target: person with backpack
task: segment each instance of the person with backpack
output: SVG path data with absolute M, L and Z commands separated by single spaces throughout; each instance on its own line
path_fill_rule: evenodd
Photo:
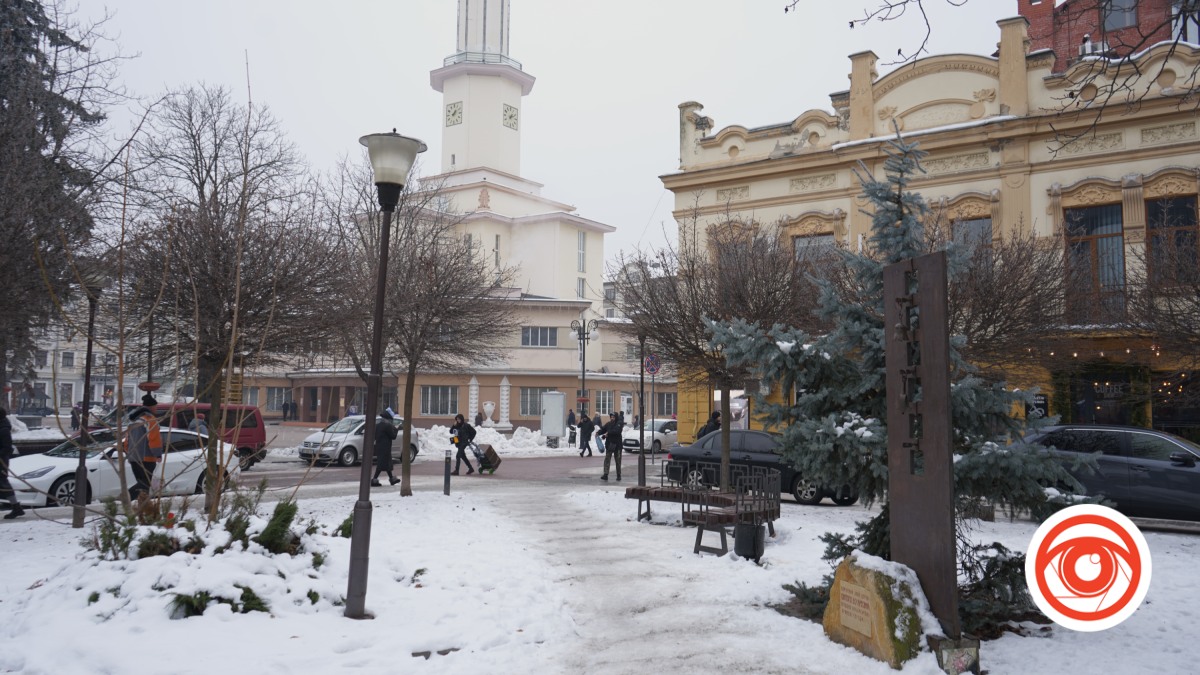
M 460 462 L 465 462 L 468 470 L 468 476 L 475 472 L 465 452 L 466 448 L 470 446 L 476 434 L 474 427 L 466 422 L 462 413 L 455 416 L 455 425 L 451 427 L 451 433 L 456 442 L 457 451 L 455 467 L 451 475 L 459 475 Z
M 137 499 L 142 495 L 150 495 L 152 480 L 156 469 L 164 454 L 164 449 L 159 422 L 152 409 L 158 404 L 151 394 L 147 393 L 142 399 L 142 406 L 135 409 L 129 414 L 128 443 L 128 457 L 135 479 L 135 484 L 130 490 L 130 498 Z
M 701 438 L 710 433 L 721 430 L 720 411 L 713 411 L 709 419 L 697 434 L 697 439 Z
M 609 422 L 601 428 L 601 435 L 604 439 L 605 447 L 605 456 L 603 472 L 601 480 L 607 481 L 609 472 L 610 460 L 615 459 L 616 471 L 616 480 L 621 482 L 621 465 L 623 437 L 622 439 L 623 422 L 617 412 L 609 412 Z

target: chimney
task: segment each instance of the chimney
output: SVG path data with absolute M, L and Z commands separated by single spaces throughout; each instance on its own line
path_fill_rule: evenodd
M 997 21 L 1001 31 L 998 59 L 999 63 L 999 100 L 1002 111 L 1007 110 L 1007 114 L 1022 116 L 1028 114 L 1029 108 L 1028 82 L 1026 56 L 1030 41 L 1028 35 L 1029 22 L 1024 16 Z
M 874 126 L 873 117 L 875 106 L 873 84 L 878 75 L 875 66 L 878 57 L 870 50 L 851 55 L 852 69 L 850 77 L 851 83 L 849 97 L 849 132 L 850 140 L 859 140 L 869 138 L 873 135 Z
M 1030 52 L 1054 47 L 1054 18 L 1055 0 L 1017 0 L 1018 4 L 1019 15 L 1027 19 L 1028 23 L 1028 33 L 1031 39 Z

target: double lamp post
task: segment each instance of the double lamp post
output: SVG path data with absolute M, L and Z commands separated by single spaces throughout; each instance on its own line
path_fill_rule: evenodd
M 369 372 L 367 386 L 363 451 L 358 499 L 354 505 L 351 544 L 351 555 L 345 616 L 351 618 L 370 618 L 365 610 L 372 511 L 370 496 L 371 467 L 375 442 L 375 423 L 379 403 L 382 375 L 382 341 L 389 245 L 392 217 L 417 155 L 428 148 L 422 141 L 399 135 L 394 130 L 390 133 L 373 134 L 361 137 L 359 142 L 367 148 L 378 192 L 378 199 L 382 213 L 379 260 L 376 284 Z
M 586 348 L 589 342 L 599 337 L 597 320 L 593 319 L 588 321 L 572 320 L 570 325 L 572 338 L 578 340 L 580 347 L 581 377 L 581 389 L 577 400 L 580 410 L 581 416 L 587 416 L 588 395 L 586 385 Z

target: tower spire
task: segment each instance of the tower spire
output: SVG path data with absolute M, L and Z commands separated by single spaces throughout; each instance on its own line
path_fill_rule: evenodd
M 458 53 L 483 54 L 507 56 L 509 47 L 509 0 L 458 0 L 458 21 L 456 47 Z

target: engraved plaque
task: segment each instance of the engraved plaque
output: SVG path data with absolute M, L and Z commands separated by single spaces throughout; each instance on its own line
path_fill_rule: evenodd
M 859 585 L 851 583 L 843 583 L 840 588 L 841 592 L 840 619 L 843 626 L 869 637 L 872 637 L 871 606 L 871 597 L 865 588 Z

